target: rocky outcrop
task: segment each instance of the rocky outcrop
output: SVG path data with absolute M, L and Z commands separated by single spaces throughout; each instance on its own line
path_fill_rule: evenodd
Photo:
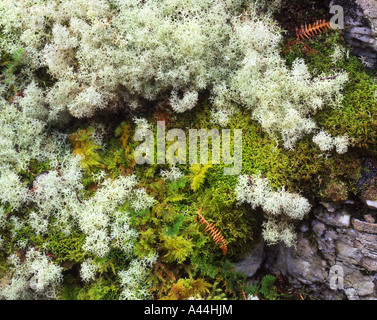
M 263 240 L 261 240 L 244 258 L 234 265 L 236 270 L 244 273 L 248 277 L 253 277 L 261 267 L 265 257 L 265 249 L 264 251 L 265 244 Z
M 375 284 L 376 275 L 374 274 L 376 270 L 377 254 L 377 225 L 352 218 L 352 224 L 349 225 L 338 222 L 341 220 L 350 220 L 350 215 L 347 209 L 343 208 L 333 214 L 330 214 L 321 208 L 317 208 L 315 215 L 316 219 L 313 220 L 312 225 L 320 255 L 326 260 L 328 269 L 335 265 L 341 266 L 344 270 L 344 287 L 341 291 L 345 294 L 348 299 L 377 299 L 377 294 Z
M 236 264 L 236 268 L 251 277 L 262 267 L 267 273 L 280 275 L 286 278 L 293 287 L 300 289 L 304 286 L 313 295 L 321 299 L 331 300 L 335 299 L 362 300 L 377 300 L 377 224 L 375 220 L 376 211 L 372 211 L 364 207 L 365 212 L 361 214 L 358 205 L 351 201 L 340 203 L 323 203 L 312 211 L 314 216 L 310 223 L 305 221 L 298 233 L 297 244 L 296 248 L 289 248 L 281 244 L 273 246 L 267 246 L 262 242 L 242 260 Z
M 344 35 L 346 40 L 354 49 L 354 54 L 365 58 L 365 61 L 376 67 L 377 65 L 377 1 L 373 0 L 332 0 L 330 6 L 335 5 L 339 5 L 343 7 L 345 16 L 344 22 L 345 24 L 345 28 Z

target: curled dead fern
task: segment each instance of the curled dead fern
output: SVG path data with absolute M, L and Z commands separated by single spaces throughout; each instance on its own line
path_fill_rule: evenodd
M 206 225 L 205 231 L 209 234 L 210 237 L 214 240 L 216 244 L 221 244 L 220 248 L 225 256 L 227 253 L 227 244 L 224 237 L 221 232 L 222 231 L 218 230 L 215 226 L 215 223 L 209 224 L 205 219 L 200 213 L 202 210 L 201 208 L 198 212 L 199 217 L 198 221 L 201 225 L 202 224 Z
M 309 24 L 310 25 L 305 24 L 305 26 L 301 25 L 301 29 L 296 27 L 296 35 L 298 40 L 305 40 L 305 38 L 308 38 L 324 31 L 325 30 L 330 29 L 331 27 L 330 23 L 325 20 L 317 20 L 313 25 Z

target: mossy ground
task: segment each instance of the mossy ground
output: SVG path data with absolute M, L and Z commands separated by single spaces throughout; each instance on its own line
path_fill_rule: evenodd
M 146 216 L 135 218 L 135 224 L 140 233 L 138 248 L 142 253 L 156 247 L 160 254 L 159 266 L 162 277 L 157 276 L 157 268 L 151 278 L 155 290 L 163 296 L 172 294 L 182 277 L 188 276 L 197 279 L 205 279 L 210 282 L 220 277 L 221 266 L 228 260 L 235 261 L 244 255 L 260 237 L 260 225 L 263 218 L 262 213 L 237 204 L 234 189 L 237 182 L 237 176 L 224 176 L 223 171 L 224 165 L 209 165 L 201 171 L 189 165 L 177 165 L 186 176 L 176 182 L 165 182 L 159 176 L 160 169 L 168 169 L 169 165 L 132 166 L 112 155 L 122 155 L 126 146 L 119 135 L 123 128 L 127 127 L 128 144 L 125 158 L 129 159 L 136 145 L 132 140 L 135 128 L 131 120 L 123 119 L 123 123 L 117 128 L 118 136 L 112 137 L 109 149 L 98 158 L 107 159 L 99 166 L 113 173 L 124 174 L 126 168 L 137 175 L 141 186 L 145 187 L 159 202 Z M 339 32 L 329 31 L 304 42 L 313 50 L 308 53 L 301 45 L 293 46 L 287 52 L 286 46 L 282 45 L 282 53 L 289 66 L 295 58 L 304 58 L 313 76 L 334 70 L 348 73 L 350 79 L 344 89 L 344 99 L 342 109 L 325 108 L 313 116 L 319 126 L 335 136 L 347 133 L 352 139 L 353 145 L 347 154 L 341 155 L 334 153 L 324 155 L 312 141 L 312 136 L 307 136 L 298 143 L 294 150 L 287 150 L 281 147 L 278 142 L 265 133 L 257 122 L 251 119 L 248 112 L 239 108 L 226 128 L 233 129 L 242 129 L 242 174 L 250 175 L 260 172 L 271 181 L 273 187 L 278 188 L 284 186 L 287 190 L 300 193 L 309 198 L 313 206 L 318 200 L 340 201 L 358 193 L 356 183 L 360 175 L 363 157 L 374 157 L 377 143 L 375 130 L 377 113 L 375 98 L 376 86 L 373 72 L 365 68 L 359 59 L 351 55 L 333 63 L 332 56 L 336 45 L 345 45 Z M 188 137 L 188 129 L 222 129 L 210 122 L 210 105 L 204 98 L 196 109 L 179 115 L 166 112 L 162 116 L 157 109 L 154 115 L 145 114 L 152 125 L 158 120 L 166 120 L 166 130 L 176 128 L 183 129 Z M 208 222 L 214 222 L 224 235 L 228 243 L 229 253 L 225 258 L 195 220 L 200 207 Z M 173 240 L 181 245 L 173 247 L 169 246 L 169 239 Z M 194 179 L 197 183 L 193 189 Z
M 140 233 L 135 247 L 136 255 L 142 256 L 151 251 L 159 252 L 159 260 L 148 277 L 155 298 L 185 298 L 199 294 L 214 298 L 224 298 L 218 287 L 230 298 L 240 298 L 240 284 L 245 282 L 245 276 L 234 271 L 232 263 L 246 254 L 259 240 L 263 213 L 237 203 L 234 189 L 237 183 L 237 176 L 227 176 L 223 174 L 224 164 L 203 166 L 184 164 L 176 165 L 185 174 L 181 179 L 171 182 L 162 180 L 159 171 L 168 169 L 170 165 L 135 165 L 133 153 L 138 144 L 134 140 L 135 126 L 131 117 L 122 116 L 110 119 L 91 119 L 89 123 L 77 122 L 70 129 L 70 139 L 73 153 L 83 156 L 85 196 L 89 197 L 96 192 L 97 185 L 90 174 L 104 169 L 113 179 L 120 175 L 136 174 L 140 187 L 144 187 L 157 202 L 153 208 L 132 217 L 132 224 Z M 294 39 L 288 36 L 282 44 L 282 55 L 290 66 L 295 58 L 304 58 L 313 76 L 336 70 L 349 73 L 349 81 L 345 87 L 343 105 L 340 109 L 325 108 L 313 116 L 318 125 L 335 136 L 348 134 L 354 143 L 347 154 L 323 154 L 312 141 L 312 136 L 308 136 L 298 142 L 294 150 L 287 150 L 267 134 L 256 121 L 252 120 L 248 111 L 239 108 L 230 121 L 228 129 L 242 129 L 242 174 L 250 175 L 260 172 L 271 181 L 272 186 L 277 189 L 283 187 L 292 192 L 302 193 L 314 205 L 320 200 L 334 201 L 343 200 L 358 193 L 357 182 L 360 177 L 363 159 L 377 157 L 377 118 L 375 73 L 365 68 L 359 59 L 351 55 L 334 63 L 332 56 L 336 45 L 345 46 L 340 32 L 328 31 L 305 41 L 305 45 L 285 45 Z M 17 241 L 27 238 L 35 247 L 45 245 L 55 262 L 64 266 L 67 277 L 63 285 L 62 299 L 115 299 L 119 294 L 116 274 L 120 267 L 126 267 L 130 261 L 115 249 L 102 261 L 103 271 L 97 281 L 89 285 L 84 285 L 78 281 L 77 265 L 88 256 L 82 250 L 83 239 L 78 230 L 68 239 L 58 232 L 53 232 L 44 237 L 38 237 L 29 230 L 22 229 L 14 238 L 4 237 L 4 245 L 9 253 L 15 250 Z M 222 129 L 210 122 L 210 103 L 203 97 L 197 107 L 183 114 L 176 114 L 168 111 L 150 110 L 144 115 L 153 126 L 157 120 L 166 120 L 166 130 L 174 128 L 183 129 L 188 137 L 188 129 Z M 197 211 L 202 208 L 202 215 L 220 230 L 227 241 L 228 252 L 225 257 L 197 220 Z M 49 168 L 48 163 L 31 162 L 28 170 L 23 173 L 23 179 L 30 185 L 36 176 Z M 107 130 L 103 145 L 96 144 L 92 132 L 99 123 L 106 123 Z M 273 289 L 273 279 L 268 279 L 264 296 L 279 297 Z M 4 256 L 0 256 L 0 275 L 3 269 Z M 261 287 L 253 287 L 249 291 L 254 293 L 263 288 L 263 282 Z

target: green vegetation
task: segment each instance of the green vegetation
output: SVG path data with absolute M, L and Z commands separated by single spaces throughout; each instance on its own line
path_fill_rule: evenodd
M 377 157 L 377 120 L 375 71 L 367 69 L 361 60 L 349 53 L 340 32 L 327 31 L 302 43 L 293 42 L 293 38 L 283 37 L 276 24 L 255 18 L 252 5 L 234 5 L 219 13 L 209 0 L 203 5 L 214 20 L 201 31 L 195 19 L 190 20 L 198 42 L 208 41 L 208 46 L 191 51 L 190 46 L 173 39 L 169 31 L 181 18 L 177 13 L 165 24 L 166 30 L 159 29 L 160 22 L 150 25 L 159 35 L 161 47 L 156 51 L 147 35 L 137 43 L 131 36 L 128 57 L 114 42 L 113 33 L 125 33 L 122 16 L 116 16 L 108 5 L 102 15 L 92 17 L 93 21 L 77 21 L 70 26 L 56 24 L 47 28 L 46 35 L 36 34 L 25 43 L 15 42 L 28 48 L 31 56 L 36 54 L 39 45 L 45 45 L 43 67 L 23 66 L 29 62 L 22 48 L 5 54 L 9 46 L 2 37 L 0 67 L 1 74 L 0 139 L 0 274 L 0 297 L 6 299 L 45 297 L 50 286 L 57 298 L 68 300 L 161 299 L 242 299 L 254 296 L 267 300 L 294 298 L 278 291 L 275 276 L 265 275 L 256 283 L 246 285 L 246 276 L 234 269 L 234 263 L 248 253 L 260 240 L 266 220 L 265 212 L 253 203 L 239 203 L 236 190 L 240 176 L 224 175 L 225 164 L 166 164 L 136 165 L 134 158 L 135 148 L 140 144 L 134 138 L 138 124 L 150 125 L 155 133 L 156 120 L 165 120 L 166 130 L 180 128 L 188 136 L 189 129 L 242 129 L 242 176 L 261 175 L 261 179 L 269 182 L 277 197 L 287 192 L 305 197 L 313 206 L 319 201 L 343 201 L 362 192 L 364 197 L 377 199 L 377 191 L 373 186 L 361 191 L 359 180 L 364 170 L 363 159 Z M 324 151 L 324 144 L 316 144 L 313 138 L 320 129 L 334 137 L 348 136 L 347 152 Z M 227 247 L 226 255 L 198 220 L 198 211 L 223 234 Z M 40 290 L 33 293 L 26 282 L 33 277 L 44 279 L 39 272 L 50 275 Z M 152 56 L 153 68 L 138 56 L 144 45 L 151 52 L 160 52 L 161 56 Z M 99 30 L 103 43 L 113 56 L 107 57 L 99 43 L 91 43 L 92 30 Z M 233 27 L 226 21 L 236 13 L 252 12 L 245 22 L 235 19 Z M 149 9 L 165 15 L 173 8 L 160 6 L 154 0 Z M 19 11 L 8 20 L 0 18 L 0 30 L 11 26 Z M 248 43 L 250 30 L 264 35 L 260 43 L 257 37 Z M 210 41 L 218 23 L 225 33 Z M 173 57 L 169 52 L 169 42 L 161 42 L 164 36 L 175 44 Z M 167 56 L 174 70 L 160 64 L 162 58 Z M 66 48 L 58 33 L 70 35 Z M 48 8 L 41 13 L 44 19 L 52 19 Z M 204 24 L 205 14 L 195 14 L 186 9 Z M 81 50 L 91 49 L 91 56 L 83 58 Z M 163 73 L 156 77 L 148 75 L 148 69 Z M 84 28 L 80 38 L 73 38 L 80 26 Z M 12 37 L 19 33 L 26 37 L 27 32 L 19 27 Z M 13 271 L 19 281 L 11 282 L 8 277 Z M 109 76 L 116 70 L 117 78 L 111 82 Z M 134 65 L 121 68 L 123 60 Z M 57 61 L 66 67 L 62 72 L 57 66 Z M 144 8 L 135 6 L 131 9 L 137 13 Z M 221 47 L 221 55 L 210 54 Z M 257 41 L 260 47 L 249 50 Z M 267 99 L 261 84 L 266 84 Z M 34 28 L 28 20 L 28 32 Z M 189 67 L 185 65 L 185 55 L 190 62 Z M 139 59 L 144 64 L 136 68 Z M 6 5 L 0 5 L 1 14 Z M 64 9 L 58 15 L 65 17 Z M 136 19 L 139 27 L 144 23 Z

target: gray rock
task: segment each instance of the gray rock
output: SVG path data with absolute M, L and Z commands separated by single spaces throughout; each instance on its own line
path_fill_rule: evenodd
M 325 207 L 327 211 L 332 213 L 339 209 L 340 207 L 341 209 L 341 205 L 339 203 L 333 202 L 321 202 L 321 204 Z
M 316 220 L 316 219 L 312 221 L 312 227 L 314 232 L 317 236 L 321 238 L 323 236 L 327 229 L 326 225 L 318 220 Z
M 366 205 L 367 205 L 369 209 L 374 210 L 376 210 L 377 208 L 377 201 L 367 200 L 366 201 Z
M 373 216 L 369 214 L 365 214 L 367 215 L 364 215 L 364 220 L 365 218 L 366 222 L 371 223 L 375 223 L 375 218 L 373 218 Z
M 319 220 L 328 225 L 336 227 L 347 228 L 350 226 L 350 216 L 351 215 L 346 212 L 341 210 L 337 210 L 335 211 L 327 209 L 328 212 L 324 211 L 326 210 L 321 210 L 321 208 L 317 209 L 319 210 L 314 210 L 315 217 Z M 335 208 L 333 205 L 332 209 Z M 327 213 L 329 212 L 332 214 Z
M 353 219 L 352 222 L 353 225 L 356 230 L 364 232 L 373 234 L 377 234 L 377 224 L 373 223 L 365 222 L 357 219 Z
M 348 31 L 351 33 L 363 35 L 370 35 L 371 33 L 371 29 L 364 27 L 355 27 L 353 28 L 352 28 Z
M 322 299 L 377 300 L 377 291 L 375 285 L 377 281 L 377 224 L 373 223 L 373 216 L 367 217 L 368 222 L 357 219 L 351 219 L 351 212 L 356 211 L 352 203 L 334 204 L 326 204 L 313 209 L 314 218 L 311 223 L 313 234 L 310 241 L 304 237 L 303 232 L 298 232 L 297 244 L 296 248 L 288 248 L 281 244 L 267 248 L 267 258 L 264 267 L 272 273 L 286 276 L 293 287 L 300 288 L 304 285 L 314 295 Z M 329 271 L 335 266 L 341 266 L 343 278 L 343 287 L 334 287 L 332 282 L 334 274 Z M 298 230 L 302 231 L 307 229 L 302 226 Z M 365 270 L 370 273 L 365 274 Z
M 326 270 L 326 262 L 316 253 L 316 248 L 312 247 L 309 241 L 303 237 L 301 231 L 298 235 L 297 248 L 290 248 L 286 247 L 282 244 L 278 245 L 279 253 L 275 262 L 269 267 L 276 273 L 288 276 L 293 284 L 295 284 L 299 287 L 304 284 L 309 286 L 318 283 L 323 283 L 327 277 Z
M 358 297 L 357 292 L 354 288 L 350 287 L 351 288 L 345 288 L 344 291 L 349 301 L 350 300 L 359 300 L 359 295 Z
M 366 269 L 371 272 L 376 272 L 377 270 L 377 260 L 369 258 L 370 257 L 363 257 L 361 260 L 360 265 Z
M 262 239 L 259 244 L 248 254 L 241 260 L 235 264 L 235 269 L 238 271 L 245 273 L 247 277 L 251 277 L 254 276 L 261 266 L 264 258 L 264 243 Z
M 353 37 L 354 38 L 362 42 L 368 44 L 366 45 L 373 43 L 373 39 L 372 39 L 368 36 L 356 33 L 352 34 Z M 371 32 L 370 28 L 369 31 Z
M 307 223 L 303 223 L 300 228 L 300 231 L 304 233 L 308 231 L 309 229 L 309 227 Z
M 359 232 L 355 241 L 355 247 L 359 249 L 361 253 L 365 256 L 373 259 L 377 259 L 377 235 L 372 234 L 362 233 Z
M 337 261 L 339 261 L 346 265 L 355 265 L 359 264 L 363 256 L 359 249 L 353 246 L 347 244 L 341 241 L 337 241 L 336 243 Z
M 375 289 L 375 285 L 373 281 L 370 276 L 366 276 L 362 275 L 359 271 L 352 269 L 349 273 L 345 275 L 344 280 L 345 284 L 344 284 L 346 288 L 351 288 L 355 289 L 356 293 L 360 297 L 368 296 L 373 294 Z
M 334 5 L 340 5 L 344 8 L 345 18 L 345 27 L 344 36 L 349 45 L 355 48 L 354 53 L 356 55 L 366 57 L 366 61 L 370 63 L 375 67 L 377 64 L 377 58 L 375 55 L 377 51 L 377 43 L 376 39 L 377 33 L 377 2 L 374 0 L 358 0 L 354 1 L 338 0 L 330 1 L 330 6 Z

